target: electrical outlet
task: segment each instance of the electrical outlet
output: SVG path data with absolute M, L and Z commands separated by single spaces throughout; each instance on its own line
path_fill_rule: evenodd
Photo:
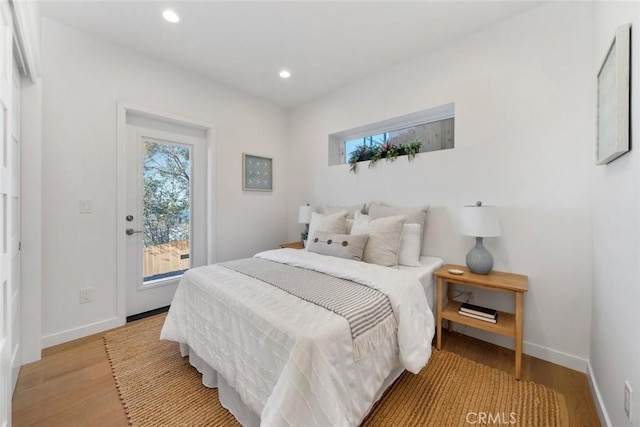
M 80 299 L 80 303 L 87 303 L 92 301 L 92 288 L 84 288 L 79 290 L 80 294 L 79 293 Z
M 91 214 L 92 212 L 92 200 L 80 200 L 80 204 L 79 211 L 82 214 Z
M 625 380 L 624 397 L 624 409 L 627 417 L 630 422 L 632 419 L 632 394 L 633 392 L 630 385 L 627 380 L 626 382 Z

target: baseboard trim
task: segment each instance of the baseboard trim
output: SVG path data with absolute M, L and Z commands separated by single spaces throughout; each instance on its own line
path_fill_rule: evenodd
M 556 350 L 541 346 L 537 344 L 525 341 L 523 343 L 523 352 L 531 356 L 559 365 L 584 373 L 587 373 L 588 360 L 583 358 Z
M 580 357 L 549 348 L 527 341 L 523 341 L 523 353 L 549 362 L 575 370 L 583 373 L 587 373 L 588 360 Z M 463 331 L 464 334 L 493 344 L 513 350 L 514 346 L 513 339 L 489 333 L 471 328 L 466 328 Z
M 49 347 L 67 342 L 118 327 L 123 325 L 124 323 L 120 322 L 117 317 L 115 317 L 102 321 L 93 323 L 79 327 L 56 333 L 45 336 L 43 336 L 41 341 L 43 349 Z
M 600 421 L 602 425 L 607 427 L 611 427 L 611 423 L 603 400 L 596 381 L 594 373 L 591 365 L 588 361 L 588 373 L 587 371 L 588 380 L 593 399 L 597 410 Z

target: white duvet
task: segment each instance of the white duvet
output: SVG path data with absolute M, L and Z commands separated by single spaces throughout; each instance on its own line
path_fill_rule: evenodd
M 376 393 L 392 370 L 400 364 L 415 374 L 426 364 L 430 356 L 435 322 L 418 278 L 404 271 L 292 249 L 282 249 L 259 253 L 256 257 L 315 270 L 356 281 L 377 289 L 388 295 L 398 322 L 398 331 L 362 360 L 354 362 L 350 326 L 344 318 L 265 283 L 217 265 L 195 268 L 185 273 L 176 292 L 160 338 L 186 344 L 220 374 L 239 394 L 245 404 L 260 417 L 262 426 L 357 426 L 374 403 Z

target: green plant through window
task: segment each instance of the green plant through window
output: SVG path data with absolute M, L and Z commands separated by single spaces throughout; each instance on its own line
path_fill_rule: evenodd
M 411 126 L 350 139 L 343 140 L 344 163 L 348 163 L 350 171 L 356 173 L 358 169 L 358 163 L 362 161 L 370 161 L 369 168 L 373 167 L 382 159 L 389 161 L 394 161 L 400 156 L 406 155 L 410 162 L 417 153 L 453 148 L 454 144 L 453 135 L 454 118 L 446 118 L 440 120 L 430 121 Z
M 363 147 L 366 149 L 375 147 L 388 141 L 389 137 L 388 131 L 383 133 L 345 141 L 345 162 L 348 163 L 353 153 L 357 151 L 361 151 Z
M 396 144 L 389 141 L 375 145 L 372 144 L 368 145 L 364 143 L 356 146 L 355 150 L 351 152 L 348 162 L 350 166 L 349 170 L 356 174 L 358 162 L 369 160 L 369 168 L 372 168 L 376 163 L 382 159 L 393 162 L 399 156 L 406 155 L 408 160 L 411 161 L 419 151 L 422 145 L 422 141 L 412 141 L 406 144 Z
M 189 248 L 191 197 L 191 150 L 189 146 L 146 140 L 143 144 L 143 221 L 144 239 L 143 276 L 146 281 L 182 274 L 189 266 Z
M 357 173 L 358 162 L 365 161 L 370 161 L 369 168 L 373 167 L 376 163 L 382 159 L 389 161 L 395 161 L 398 156 L 407 155 L 410 162 L 420 150 L 422 146 L 422 141 L 416 139 L 412 140 L 407 140 L 415 135 L 415 127 L 403 129 L 371 135 L 345 141 L 346 162 L 350 165 L 349 170 L 354 173 Z

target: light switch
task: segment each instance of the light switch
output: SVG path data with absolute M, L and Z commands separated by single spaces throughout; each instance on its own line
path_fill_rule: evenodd
M 83 214 L 88 214 L 92 213 L 92 200 L 80 200 L 80 213 Z

